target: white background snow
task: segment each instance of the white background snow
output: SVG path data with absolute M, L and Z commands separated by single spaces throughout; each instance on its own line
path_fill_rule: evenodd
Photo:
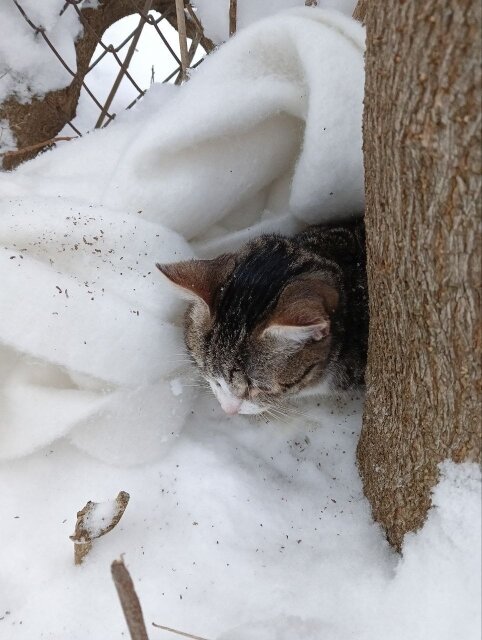
M 354 461 L 361 420 L 361 398 L 306 400 L 279 422 L 227 417 L 186 365 L 181 333 L 183 306 L 157 276 L 153 263 L 226 250 L 267 228 L 291 232 L 315 220 L 332 219 L 363 207 L 361 133 L 363 31 L 337 12 L 303 9 L 272 15 L 301 2 L 240 2 L 238 35 L 203 62 L 183 88 L 153 85 L 142 102 L 106 128 L 41 156 L 0 179 L 0 561 L 0 638 L 122 638 L 128 634 L 110 574 L 110 562 L 124 553 L 142 604 L 151 639 L 176 637 L 151 626 L 151 621 L 217 640 L 475 640 L 480 634 L 480 473 L 476 465 L 443 463 L 425 528 L 406 537 L 402 557 L 392 552 L 371 516 Z M 17 70 L 2 86 L 4 92 L 42 92 L 67 82 L 41 47 L 33 48 L 28 27 L 7 2 L 1 5 L 0 67 Z M 123 489 L 132 497 L 119 527 L 97 542 L 83 566 L 74 567 L 71 541 L 76 513 L 89 499 L 101 502 L 113 499 Z M 57 33 L 67 56 L 79 26 L 66 15 L 58 21 L 59 2 L 25 2 L 23 6 Z M 227 39 L 227 2 L 198 0 L 198 13 L 216 43 Z M 79 116 L 87 126 L 93 114 L 82 106 Z M 339 3 L 348 15 L 354 3 Z M 14 37 L 25 46 L 8 47 Z

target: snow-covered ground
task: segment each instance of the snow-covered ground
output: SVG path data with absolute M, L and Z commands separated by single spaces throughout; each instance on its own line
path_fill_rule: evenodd
M 153 85 L 143 101 L 108 127 L 45 154 L 0 178 L 0 596 L 0 638 L 110 639 L 128 636 L 110 573 L 110 562 L 124 553 L 142 604 L 151 639 L 176 637 L 150 625 L 154 622 L 215 640 L 477 640 L 480 630 L 480 473 L 476 465 L 444 463 L 425 528 L 406 538 L 402 557 L 392 552 L 371 516 L 354 461 L 363 400 L 352 398 L 305 401 L 279 422 L 227 417 L 186 365 L 181 333 L 182 307 L 155 272 L 154 263 L 195 255 L 213 255 L 269 228 L 291 232 L 312 221 L 333 218 L 363 206 L 360 122 L 363 88 L 363 32 L 360 26 L 333 12 L 302 8 L 251 25 L 207 59 L 183 88 Z M 72 541 L 76 512 L 90 499 L 100 502 L 114 498 L 121 489 L 132 497 L 119 527 L 97 541 L 83 566 L 74 567 Z M 207 23 L 215 16 L 204 8 Z
M 477 640 L 480 629 L 480 475 L 475 465 L 447 465 L 427 523 L 421 532 L 408 538 L 402 559 L 390 551 L 381 531 L 372 521 L 354 462 L 361 406 L 357 400 L 302 407 L 316 419 L 297 418 L 284 424 L 252 423 L 243 417 L 223 419 L 214 401 L 206 397 L 197 403 L 181 435 L 160 460 L 135 467 L 113 466 L 97 461 L 62 439 L 29 457 L 3 464 L 0 475 L 2 526 L 0 601 L 1 638 L 120 638 L 125 626 L 110 575 L 110 563 L 122 553 L 134 579 L 151 638 L 169 639 L 173 635 L 151 627 L 152 621 L 209 638 L 249 640 Z M 131 500 L 120 525 L 97 543 L 82 567 L 74 567 L 72 545 L 67 536 L 73 532 L 75 513 L 89 498 L 101 500 L 114 497 L 121 488 L 130 492 Z

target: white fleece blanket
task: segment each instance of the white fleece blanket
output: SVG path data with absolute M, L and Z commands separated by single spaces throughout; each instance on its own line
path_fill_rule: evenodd
M 80 448 L 110 463 L 139 463 L 157 458 L 182 428 L 187 413 L 196 409 L 195 392 L 183 372 L 182 304 L 175 300 L 154 267 L 154 262 L 209 255 L 230 248 L 269 228 L 291 233 L 307 223 L 336 218 L 363 209 L 361 129 L 364 30 L 352 20 L 335 12 L 309 8 L 288 11 L 249 27 L 207 58 L 184 87 L 154 87 L 136 110 L 121 117 L 112 125 L 46 154 L 0 178 L 0 418 L 0 458 L 21 457 L 65 435 Z

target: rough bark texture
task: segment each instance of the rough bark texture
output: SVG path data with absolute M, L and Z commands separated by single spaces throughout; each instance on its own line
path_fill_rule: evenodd
M 0 104 L 0 119 L 6 119 L 9 123 L 11 131 L 15 135 L 18 149 L 22 149 L 54 138 L 67 122 L 75 117 L 77 105 L 83 81 L 88 71 L 91 59 L 99 40 L 107 29 L 118 20 L 142 10 L 144 5 L 144 0 L 104 0 L 95 8 L 86 8 L 81 10 L 84 29 L 82 36 L 75 42 L 77 68 L 71 84 L 63 89 L 49 92 L 41 98 L 34 98 L 31 102 L 22 104 L 12 96 Z M 177 29 L 175 6 L 172 0 L 153 0 L 152 9 L 164 14 L 170 23 Z M 26 154 L 5 157 L 3 161 L 3 169 L 12 169 L 21 162 L 35 156 L 38 152 L 38 150 L 27 150 Z M 186 21 L 187 36 L 193 38 L 198 28 L 194 21 Z M 215 47 L 210 40 L 204 36 L 199 40 L 207 52 Z M 61 64 L 52 52 L 52 65 Z M 120 54 L 122 59 L 125 55 L 125 51 Z M 23 20 L 19 11 L 18 19 Z
M 421 526 L 430 505 L 430 490 L 437 480 L 437 463 L 448 458 L 457 462 L 480 459 L 480 399 L 481 361 L 479 320 L 481 248 L 480 222 L 481 168 L 481 0 L 387 0 L 382 3 L 368 2 L 366 18 L 367 36 L 364 141 L 368 267 L 371 316 L 365 416 L 358 451 L 359 467 L 375 519 L 382 524 L 392 545 L 400 549 L 404 534 Z
M 358 0 L 358 2 L 354 10 L 352 17 L 356 20 L 360 21 L 363 24 L 365 24 L 365 18 L 367 9 L 368 1 L 369 0 Z

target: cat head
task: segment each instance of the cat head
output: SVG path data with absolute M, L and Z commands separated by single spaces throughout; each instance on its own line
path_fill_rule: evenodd
M 193 260 L 156 266 L 191 304 L 186 312 L 185 341 L 190 354 L 226 413 L 256 414 L 265 411 L 276 411 L 286 396 L 296 394 L 318 384 L 324 376 L 333 342 L 333 320 L 339 301 L 339 296 L 335 285 L 312 257 L 303 254 L 289 239 L 278 236 L 263 236 L 249 244 L 237 254 L 225 254 L 211 260 Z

